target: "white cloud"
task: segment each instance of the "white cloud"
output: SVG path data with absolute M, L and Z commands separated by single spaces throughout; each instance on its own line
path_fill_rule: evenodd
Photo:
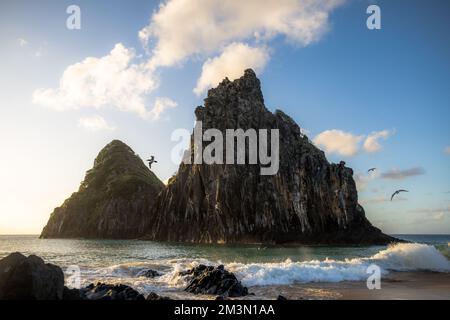
M 438 213 L 434 215 L 433 215 L 432 219 L 433 217 L 433 221 L 434 220 L 440 221 L 444 219 L 444 212 L 439 212 L 441 213 Z
M 426 172 L 424 168 L 420 167 L 415 167 L 403 170 L 402 170 L 395 168 L 382 173 L 381 177 L 385 179 L 398 180 L 402 180 L 411 177 L 415 176 L 424 175 Z
M 25 47 L 28 43 L 28 41 L 22 38 L 18 38 L 17 41 L 18 45 L 21 47 Z
M 178 104 L 169 98 L 165 97 L 159 97 L 157 98 L 156 98 L 152 109 L 150 110 L 149 115 L 153 120 L 158 120 L 163 112 L 168 109 L 175 108 Z
M 352 156 L 356 154 L 359 149 L 359 145 L 362 140 L 364 136 L 360 135 L 355 135 L 339 130 L 334 129 L 332 130 L 327 130 L 321 133 L 314 138 L 313 141 L 318 147 L 324 148 L 327 153 L 335 153 L 344 156 Z
M 87 57 L 82 61 L 67 67 L 60 79 L 58 87 L 37 89 L 33 94 L 33 102 L 57 110 L 74 110 L 82 108 L 96 108 L 114 107 L 122 111 L 133 112 L 146 119 L 158 119 L 163 111 L 176 105 L 166 100 L 156 100 L 153 109 L 148 109 L 146 103 L 148 97 L 158 86 L 157 69 L 164 66 L 173 66 L 181 63 L 188 58 L 201 59 L 211 58 L 204 63 L 201 75 L 194 91 L 198 94 L 227 76 L 234 78 L 248 66 L 261 71 L 269 60 L 269 41 L 278 36 L 282 36 L 293 44 L 303 46 L 318 41 L 327 30 L 330 13 L 346 0 L 250 0 L 244 1 L 224 0 L 168 0 L 161 4 L 157 10 L 151 15 L 149 24 L 139 32 L 139 37 L 149 55 L 146 61 L 136 65 L 134 50 L 118 43 L 110 53 L 102 57 Z
M 115 128 L 109 125 L 104 118 L 98 115 L 94 115 L 94 116 L 82 118 L 79 119 L 79 126 L 91 131 L 112 130 L 116 129 Z
M 226 47 L 220 56 L 207 60 L 203 65 L 201 75 L 197 82 L 197 87 L 193 90 L 195 94 L 200 95 L 208 88 L 217 86 L 226 76 L 231 80 L 239 78 L 243 74 L 245 69 L 252 68 L 257 73 L 262 71 L 269 59 L 269 54 L 267 48 L 261 47 L 252 47 L 244 43 L 240 43 L 234 42 Z
M 444 149 L 444 151 L 446 154 L 450 154 L 450 146 L 446 146 Z
M 133 49 L 128 49 L 118 42 L 109 54 L 100 58 L 92 57 L 86 58 L 81 62 L 68 66 L 64 72 L 56 89 L 49 88 L 35 90 L 33 94 L 33 102 L 59 111 L 83 108 L 93 108 L 97 109 L 112 106 L 122 111 L 133 112 L 144 118 L 154 118 L 155 112 L 146 109 L 146 96 L 157 87 L 157 81 L 153 75 L 141 65 L 130 63 L 135 56 Z
M 381 139 L 387 139 L 394 132 L 392 132 L 388 130 L 382 130 L 384 131 L 373 132 L 367 136 L 367 137 L 364 142 L 363 147 L 366 152 L 370 153 L 374 153 L 379 152 L 382 148 L 379 141 Z
M 258 41 L 267 41 L 279 35 L 285 36 L 293 43 L 304 46 L 319 40 L 328 28 L 328 19 L 330 12 L 343 2 L 343 0 L 268 0 L 264 1 L 256 0 L 237 1 L 233 0 L 198 0 L 194 1 L 182 0 L 170 0 L 160 6 L 158 10 L 151 16 L 149 24 L 139 32 L 139 36 L 144 46 L 148 46 L 151 41 L 155 43 L 149 65 L 153 68 L 159 66 L 171 66 L 190 56 L 210 54 L 218 51 L 231 42 L 247 40 Z
M 372 203 L 382 203 L 390 201 L 388 197 L 386 196 L 375 196 L 377 197 L 365 198 L 359 200 L 360 204 L 365 205 Z
M 385 130 L 372 132 L 368 135 L 355 135 L 351 133 L 336 129 L 324 131 L 316 136 L 312 141 L 319 147 L 324 148 L 326 153 L 334 153 L 339 155 L 348 157 L 356 155 L 361 149 L 361 143 L 363 140 L 362 148 L 365 152 L 370 153 L 379 152 L 382 148 L 379 141 L 381 139 L 386 139 L 394 133 L 394 131 Z
M 358 191 L 364 191 L 369 183 L 371 181 L 378 178 L 380 176 L 378 172 L 376 171 L 372 171 L 367 174 L 363 174 L 359 173 L 355 174 L 354 178 L 357 188 Z
M 40 47 L 34 52 L 33 56 L 37 58 L 39 58 L 43 56 L 44 54 L 44 49 L 41 47 Z

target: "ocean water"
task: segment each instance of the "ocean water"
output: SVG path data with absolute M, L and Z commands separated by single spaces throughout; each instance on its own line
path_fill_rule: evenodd
M 233 272 L 247 286 L 260 286 L 289 285 L 298 283 L 356 281 L 367 279 L 367 267 L 372 264 L 378 265 L 384 275 L 391 272 L 416 271 L 450 272 L 450 235 L 396 235 L 394 236 L 413 242 L 388 246 L 346 247 L 307 246 L 285 247 L 271 247 L 252 245 L 229 246 L 223 245 L 200 245 L 131 240 L 103 240 L 39 239 L 36 235 L 24 236 L 0 236 L 0 259 L 13 252 L 20 252 L 26 255 L 34 254 L 42 257 L 45 261 L 59 265 L 65 271 L 71 266 L 77 266 L 80 271 L 81 284 L 86 285 L 92 282 L 100 281 L 110 283 L 121 283 L 130 285 L 144 294 L 154 291 L 160 293 L 178 293 L 182 296 L 182 290 L 186 285 L 186 279 L 178 275 L 179 272 L 200 264 L 224 264 L 227 269 Z M 149 268 L 161 272 L 162 276 L 151 279 L 139 276 L 139 272 Z

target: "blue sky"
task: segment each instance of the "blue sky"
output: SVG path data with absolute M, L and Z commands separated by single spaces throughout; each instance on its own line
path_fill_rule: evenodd
M 171 162 L 170 151 L 176 144 L 169 137 L 176 128 L 192 129 L 195 107 L 202 104 L 206 89 L 225 74 L 233 78 L 246 66 L 254 67 L 261 79 L 266 105 L 270 110 L 281 109 L 293 117 L 315 143 L 325 150 L 329 160 L 335 162 L 343 160 L 353 169 L 358 183 L 360 199 L 370 220 L 388 233 L 450 233 L 450 155 L 447 149 L 450 145 L 450 42 L 447 34 L 450 30 L 450 21 L 446 16 L 450 8 L 448 1 L 360 1 L 322 0 L 313 5 L 308 1 L 279 1 L 277 6 L 264 5 L 240 7 L 236 0 L 222 7 L 211 1 L 201 0 L 186 5 L 184 0 L 172 0 L 160 7 L 158 1 L 1 1 L 0 6 L 0 89 L 0 140 L 3 152 L 0 161 L 0 195 L 0 233 L 39 233 L 53 208 L 61 204 L 78 186 L 99 150 L 112 139 L 122 139 L 143 157 L 154 153 L 160 161 L 153 171 L 164 181 L 177 170 L 178 164 Z M 66 7 L 75 3 L 81 8 L 81 30 L 66 29 Z M 381 7 L 381 30 L 368 30 L 366 9 L 371 3 Z M 89 89 L 92 82 L 99 84 L 90 96 L 76 95 L 79 83 Z M 386 201 L 398 187 L 411 190 L 392 202 Z M 103 85 L 121 83 L 116 90 L 102 93 Z M 117 68 L 117 72 L 104 75 L 101 66 Z M 367 175 L 366 169 L 377 166 L 375 174 Z M 65 79 L 69 89 L 60 87 L 60 79 Z M 84 74 L 96 69 L 87 81 Z M 283 4 L 287 10 L 278 10 Z

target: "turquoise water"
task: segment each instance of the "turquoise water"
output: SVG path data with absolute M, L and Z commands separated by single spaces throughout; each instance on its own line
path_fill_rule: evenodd
M 244 284 L 250 286 L 264 286 L 311 282 L 337 282 L 349 280 L 364 280 L 367 276 L 367 268 L 372 262 L 380 266 L 383 272 L 425 270 L 441 272 L 450 272 L 449 249 L 450 235 L 397 235 L 397 237 L 413 242 L 409 244 L 401 244 L 391 247 L 384 246 L 350 247 L 301 246 L 293 247 L 267 247 L 255 245 L 228 246 L 224 245 L 200 245 L 131 240 L 104 240 L 40 239 L 36 236 L 0 236 L 0 258 L 17 251 L 27 255 L 34 254 L 42 257 L 45 261 L 59 265 L 65 270 L 70 266 L 75 265 L 80 268 L 82 284 L 99 281 L 128 284 L 145 293 L 150 291 L 165 292 L 182 291 L 186 281 L 179 276 L 178 272 L 199 264 L 225 264 L 225 267 L 235 273 Z M 164 274 L 161 278 L 149 279 L 138 276 L 138 272 L 148 268 L 154 269 Z

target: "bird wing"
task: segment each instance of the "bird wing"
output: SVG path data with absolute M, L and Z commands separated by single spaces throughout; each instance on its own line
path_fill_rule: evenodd
M 391 202 L 393 198 L 393 197 L 399 193 L 398 189 L 397 191 L 394 192 L 391 196 Z
M 410 192 L 407 190 L 401 189 L 396 191 L 392 194 L 391 199 L 392 202 L 393 197 L 401 192 Z

